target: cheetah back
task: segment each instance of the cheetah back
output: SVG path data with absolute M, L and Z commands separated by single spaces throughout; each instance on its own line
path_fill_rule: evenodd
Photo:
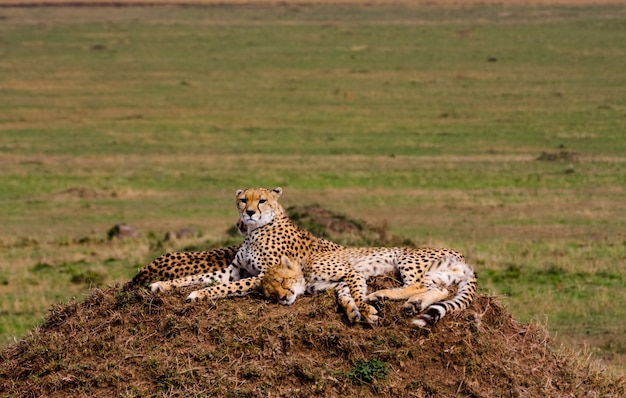
M 232 263 L 241 245 L 230 246 L 230 247 L 214 249 L 209 251 L 191 252 L 169 252 L 157 258 L 138 272 L 130 283 L 134 285 L 142 286 L 160 280 L 168 280 L 185 277 L 186 276 L 213 272 L 224 269 Z

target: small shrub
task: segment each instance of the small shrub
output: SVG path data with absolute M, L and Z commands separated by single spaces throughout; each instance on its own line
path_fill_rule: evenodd
M 389 369 L 386 363 L 376 358 L 366 361 L 361 361 L 356 364 L 353 369 L 345 374 L 356 384 L 370 384 L 380 380 L 387 380 Z

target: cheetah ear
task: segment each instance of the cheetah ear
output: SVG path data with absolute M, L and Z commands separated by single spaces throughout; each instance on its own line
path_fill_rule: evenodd
M 281 258 L 281 262 L 286 268 L 290 268 L 292 267 L 292 263 L 291 262 L 287 256 L 283 255 Z
M 300 263 L 296 261 L 291 261 L 287 256 L 283 255 L 281 258 L 281 261 L 284 267 L 292 271 L 298 272 L 300 269 Z
M 300 260 L 292 260 L 288 258 L 285 256 L 283 256 L 282 261 L 283 266 L 287 269 L 297 274 L 302 274 L 302 261 Z
M 236 197 L 237 197 L 243 193 L 245 191 L 242 189 L 238 189 L 236 192 Z
M 274 194 L 274 198 L 277 199 L 280 197 L 283 191 L 284 190 L 280 187 L 275 187 L 277 188 L 272 189 L 272 193 Z

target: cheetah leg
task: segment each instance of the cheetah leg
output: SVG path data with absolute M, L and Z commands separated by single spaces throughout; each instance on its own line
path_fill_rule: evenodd
M 398 300 L 408 299 L 419 295 L 427 292 L 428 290 L 424 285 L 420 284 L 414 284 L 410 285 L 397 288 L 384 289 L 374 292 L 367 296 L 367 302 L 375 302 L 381 299 Z
M 450 295 L 450 291 L 448 289 L 440 287 L 432 287 L 426 291 L 426 292 L 412 296 L 403 304 L 402 308 L 405 315 L 409 316 L 417 314 L 423 311 L 433 303 L 441 301 L 445 299 Z
M 163 293 L 171 290 L 177 288 L 193 286 L 206 285 L 217 283 L 224 283 L 231 281 L 238 280 L 240 277 L 240 270 L 232 265 L 231 265 L 225 269 L 210 273 L 188 276 L 168 281 L 161 281 L 150 284 L 151 291 L 155 293 Z
M 263 273 L 261 273 L 257 276 L 243 279 L 227 283 L 222 283 L 213 285 L 200 290 L 197 290 L 190 293 L 185 302 L 190 302 L 201 301 L 207 299 L 216 299 L 228 297 L 244 296 L 254 291 L 258 291 L 260 289 Z
M 350 293 L 350 289 L 345 282 L 340 282 L 335 288 L 338 303 L 344 310 L 350 322 L 353 323 L 360 321 L 361 317 L 361 314 L 357 306 L 355 301 Z
M 349 266 L 344 280 L 348 287 L 351 295 L 364 320 L 369 324 L 374 325 L 378 324 L 378 312 L 374 307 L 368 304 L 366 298 L 367 286 L 365 276 L 360 272 L 356 271 L 353 267 Z

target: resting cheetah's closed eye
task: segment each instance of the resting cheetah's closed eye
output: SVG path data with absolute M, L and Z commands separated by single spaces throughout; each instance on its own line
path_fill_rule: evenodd
M 382 299 L 407 300 L 403 306 L 404 312 L 408 315 L 420 314 L 413 321 L 413 325 L 421 327 L 434 323 L 448 312 L 467 308 L 475 296 L 476 288 L 476 277 L 472 268 L 465 262 L 462 254 L 448 249 L 387 247 L 367 248 L 349 248 L 311 255 L 307 260 L 293 261 L 286 257 L 282 257 L 282 263 L 271 267 L 267 270 L 261 284 L 263 294 L 287 305 L 292 304 L 298 296 L 306 292 L 311 293 L 332 288 L 336 289 L 339 303 L 345 310 L 349 320 L 353 322 L 362 319 L 371 324 L 377 323 L 378 318 L 376 310 L 369 303 Z M 366 280 L 372 276 L 387 273 L 395 270 L 401 275 L 404 286 L 399 288 L 380 290 L 367 296 Z M 456 295 L 452 299 L 446 300 L 452 291 L 448 289 L 453 285 L 457 285 Z

